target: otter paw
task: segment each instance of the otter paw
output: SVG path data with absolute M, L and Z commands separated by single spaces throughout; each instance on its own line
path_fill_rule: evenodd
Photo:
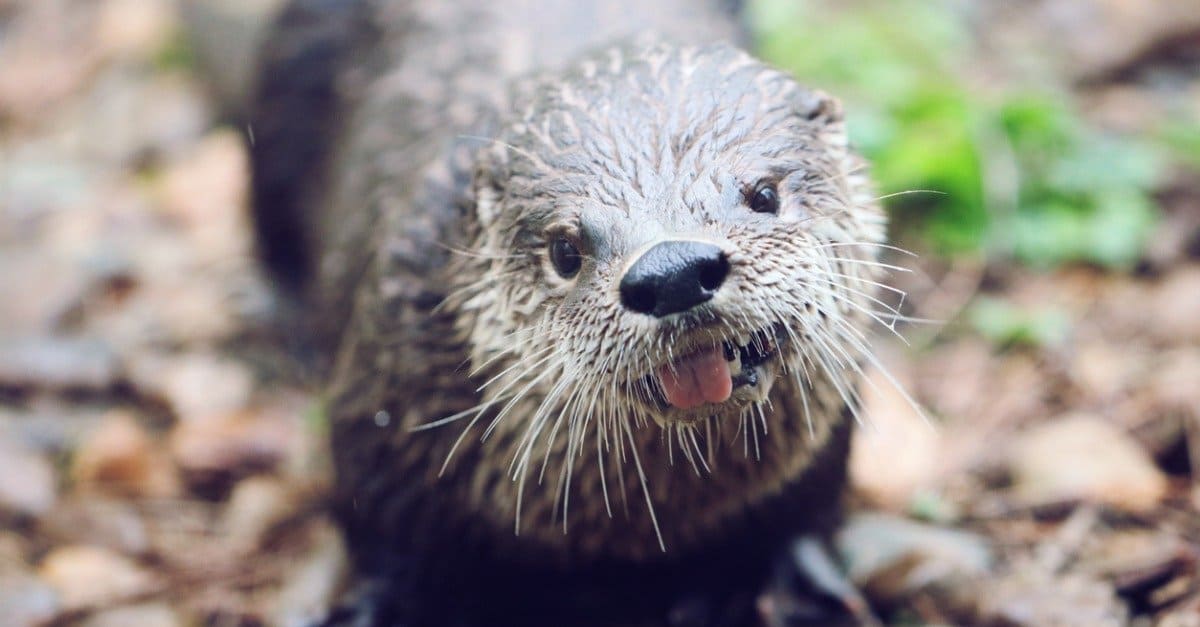
M 824 625 L 850 625 L 881 626 L 882 622 L 875 616 L 865 598 L 849 579 L 835 557 L 833 551 L 825 539 L 814 536 L 802 536 L 793 542 L 788 553 L 781 561 L 768 587 L 757 599 L 757 611 L 765 627 L 795 627 Z

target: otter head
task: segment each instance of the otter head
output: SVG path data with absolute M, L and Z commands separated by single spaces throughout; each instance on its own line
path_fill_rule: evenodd
M 861 162 L 849 151 L 839 104 L 730 46 L 684 47 L 651 43 L 619 47 L 585 59 L 551 78 L 533 79 L 519 94 L 494 143 L 482 149 L 475 184 L 472 249 L 459 258 L 459 324 L 469 346 L 493 423 L 513 430 L 513 467 L 522 473 L 551 449 L 572 460 L 584 447 L 611 450 L 633 443 L 632 431 L 650 429 L 693 434 L 696 428 L 731 423 L 727 434 L 771 412 L 771 395 L 785 377 L 797 392 L 833 386 L 851 404 L 872 292 L 873 260 L 884 234 L 884 221 L 863 177 Z

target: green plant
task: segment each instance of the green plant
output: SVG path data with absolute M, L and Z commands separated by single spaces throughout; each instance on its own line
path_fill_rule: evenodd
M 1178 116 L 1170 119 L 1160 131 L 1159 138 L 1170 151 L 1173 157 L 1186 166 L 1196 170 L 1200 170 L 1200 119 L 1188 119 Z
M 1004 347 L 1013 346 L 1041 347 L 1061 344 L 1066 338 L 1070 328 L 1069 318 L 1063 311 L 1051 308 L 1024 309 L 1005 301 L 990 297 L 978 297 L 967 311 L 967 321 L 976 331 L 996 345 Z
M 1077 260 L 1121 269 L 1135 263 L 1157 215 L 1151 195 L 1163 166 L 1163 145 L 1148 140 L 1109 135 L 1088 124 L 1075 110 L 1068 94 L 1026 85 L 976 84 L 970 61 L 975 53 L 965 17 L 951 3 L 932 0 L 897 0 L 855 3 L 839 10 L 798 0 L 757 0 L 751 10 L 763 56 L 810 83 L 836 93 L 846 102 L 851 138 L 873 164 L 873 174 L 899 227 L 914 231 L 935 250 L 944 254 L 983 253 L 1044 268 Z M 939 194 L 904 193 L 926 189 Z

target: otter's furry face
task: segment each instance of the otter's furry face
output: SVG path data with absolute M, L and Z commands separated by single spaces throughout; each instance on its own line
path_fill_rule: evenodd
M 513 429 L 511 474 L 518 481 L 556 457 L 564 467 L 569 490 L 571 466 L 584 447 L 594 447 L 600 462 L 647 464 L 634 432 L 659 429 L 694 466 L 740 437 L 734 456 L 752 456 L 772 413 L 771 394 L 783 377 L 795 382 L 809 422 L 837 414 L 808 393 L 829 389 L 854 412 L 858 405 L 854 383 L 869 355 L 864 327 L 876 315 L 873 294 L 884 222 L 856 158 L 848 149 L 839 105 L 827 96 L 801 87 L 790 78 L 731 47 L 681 48 L 659 45 L 612 49 L 576 64 L 564 75 L 529 82 L 494 144 L 484 149 L 475 183 L 474 246 L 459 257 L 459 277 L 466 277 L 453 300 L 485 401 L 472 416 L 492 429 Z

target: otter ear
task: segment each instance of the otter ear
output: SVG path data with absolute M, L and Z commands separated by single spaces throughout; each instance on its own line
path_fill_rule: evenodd
M 846 148 L 850 144 L 846 126 L 844 122 L 844 111 L 840 101 L 825 92 L 815 90 L 804 90 L 795 98 L 797 115 L 806 121 L 816 126 L 816 133 L 826 145 Z
M 821 90 L 811 89 L 813 90 L 801 90 L 796 99 L 796 113 L 805 120 L 827 124 L 842 124 L 844 119 L 843 108 L 839 100 Z

